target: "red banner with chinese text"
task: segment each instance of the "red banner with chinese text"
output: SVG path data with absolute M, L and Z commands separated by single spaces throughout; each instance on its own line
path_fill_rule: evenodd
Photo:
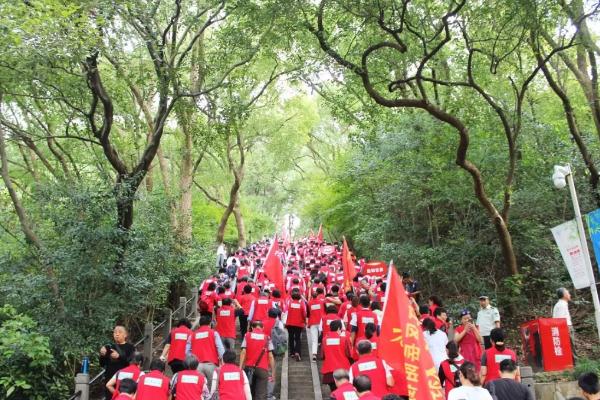
M 387 275 L 388 269 L 388 264 L 383 261 L 370 261 L 365 263 L 362 267 L 362 274 L 367 275 L 373 277 L 382 277 Z
M 417 317 L 403 286 L 400 278 L 392 263 L 389 267 L 386 294 L 386 300 L 378 346 L 378 353 L 392 368 L 401 370 L 405 372 L 408 389 L 408 395 L 411 400 L 443 400 L 444 396 L 438 376 L 438 372 L 435 367 Z

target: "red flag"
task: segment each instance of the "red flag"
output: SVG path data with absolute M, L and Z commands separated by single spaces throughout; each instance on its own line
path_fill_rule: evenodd
M 350 290 L 352 287 L 352 282 L 356 274 L 355 264 L 354 263 L 346 241 L 345 236 L 343 241 L 342 258 L 342 262 L 344 277 L 344 281 L 343 285 L 344 291 Z
M 323 241 L 323 232 L 322 223 L 319 228 L 318 234 L 317 235 L 317 239 L 318 243 L 322 243 Z
M 264 272 L 268 277 L 269 279 L 283 295 L 285 293 L 285 289 L 283 277 L 283 266 L 280 259 L 277 254 L 279 247 L 277 236 L 275 236 L 266 257 L 264 264 Z
M 387 282 L 386 299 L 381 327 L 381 333 L 379 338 L 378 353 L 391 367 L 405 372 L 410 400 L 435 400 L 444 398 L 437 371 L 435 367 L 417 317 L 395 268 L 393 262 L 389 264 Z

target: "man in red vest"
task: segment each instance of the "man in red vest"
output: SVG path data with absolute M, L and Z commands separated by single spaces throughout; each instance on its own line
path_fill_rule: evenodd
M 348 337 L 340 335 L 340 332 L 342 323 L 339 319 L 331 322 L 330 327 L 330 332 L 324 335 L 322 341 L 322 351 L 324 360 L 321 368 L 322 378 L 322 383 L 330 385 L 330 390 L 332 391 L 337 387 L 334 381 L 333 372 L 336 370 L 341 368 L 347 370 L 350 366 L 349 355 L 350 357 L 350 347 Z
M 160 358 L 163 361 L 167 360 L 170 367 L 173 373 L 179 372 L 184 369 L 184 363 L 185 357 L 189 349 L 192 334 L 190 320 L 183 318 L 177 322 L 176 328 L 172 329 L 170 333 L 164 341 L 164 347 Z
M 248 316 L 248 322 L 257 321 L 263 321 L 267 318 L 269 309 L 272 308 L 272 301 L 269 297 L 266 292 L 262 292 L 258 298 L 254 300 L 251 306 Z
M 225 348 L 230 349 L 234 349 L 236 336 L 235 315 L 235 309 L 232 303 L 232 298 L 224 298 L 222 301 L 222 306 L 216 311 L 216 330 L 220 336 Z
M 198 329 L 194 331 L 191 337 L 191 353 L 196 357 L 199 364 L 198 369 L 205 377 L 209 386 L 215 369 L 219 364 L 219 360 L 224 352 L 224 348 L 219 333 L 210 328 L 211 318 L 206 315 L 200 317 Z
M 121 392 L 115 397 L 115 400 L 130 400 L 134 399 L 137 389 L 137 382 L 130 378 L 124 378 L 120 383 Z
M 367 323 L 373 323 L 377 326 L 380 326 L 377 315 L 370 309 L 370 299 L 368 295 L 361 295 L 359 299 L 360 306 L 358 310 L 352 315 L 350 323 L 351 327 L 351 344 L 353 345 L 365 336 L 365 327 Z
M 353 384 L 356 389 L 358 396 L 360 400 L 379 400 L 383 397 L 377 395 L 372 392 L 371 386 L 371 379 L 366 375 L 360 375 L 353 379 Z
M 267 395 L 269 372 L 269 366 L 271 369 L 271 375 L 273 380 L 275 380 L 275 361 L 272 353 L 273 346 L 269 337 L 263 331 L 261 321 L 254 321 L 251 326 L 251 331 L 246 333 L 241 345 L 240 362 L 240 368 L 249 368 L 253 369 L 253 377 L 251 385 L 253 400 L 267 400 Z
M 112 399 L 116 399 L 118 397 L 120 390 L 120 385 L 124 379 L 131 379 L 136 383 L 141 373 L 140 367 L 143 363 L 144 358 L 142 354 L 136 351 L 133 355 L 130 361 L 130 365 L 120 370 L 107 382 L 106 387 L 112 394 Z
M 330 331 L 330 326 L 331 322 L 335 321 L 340 319 L 337 314 L 337 309 L 333 306 L 331 306 L 326 308 L 326 314 L 323 315 L 321 323 L 321 330 L 324 336 L 326 334 Z M 344 329 L 345 328 L 343 322 L 342 325 L 342 329 Z
M 358 400 L 358 395 L 353 385 L 349 381 L 349 377 L 348 370 L 344 369 L 338 369 L 333 372 L 333 377 L 335 384 L 337 388 L 331 392 L 330 396 L 331 400 Z
M 227 349 L 223 355 L 223 365 L 214 372 L 210 394 L 211 399 L 217 391 L 219 400 L 252 400 L 251 389 L 248 379 L 244 371 L 235 364 L 236 360 L 236 352 Z M 244 393 L 244 397 L 240 399 L 240 393 Z
M 388 387 L 393 387 L 395 383 L 391 371 L 393 370 L 387 364 L 386 362 L 371 354 L 371 342 L 364 340 L 359 342 L 358 347 L 359 359 L 350 367 L 350 378 L 352 379 L 361 375 L 367 375 L 370 379 L 371 390 L 375 396 L 382 397 L 389 392 Z
M 171 398 L 175 398 L 178 400 L 198 400 L 208 398 L 209 393 L 205 376 L 197 370 L 199 365 L 198 360 L 194 355 L 188 355 L 184 361 L 185 369 L 173 375 L 170 386 L 171 386 Z
M 158 359 L 156 359 L 151 362 L 150 371 L 139 378 L 136 395 L 136 400 L 167 400 L 169 393 L 169 380 L 163 373 L 165 369 L 165 365 L 163 361 Z
M 324 301 L 322 297 L 324 293 L 322 288 L 318 287 L 312 294 L 312 297 L 308 304 L 308 325 L 310 330 L 311 340 L 311 353 L 313 361 L 316 361 L 318 349 L 318 341 L 321 329 L 321 321 L 325 310 Z

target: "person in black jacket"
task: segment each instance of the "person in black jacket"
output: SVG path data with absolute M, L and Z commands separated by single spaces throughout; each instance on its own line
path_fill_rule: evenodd
M 128 336 L 128 331 L 123 325 L 116 325 L 113 331 L 113 336 L 114 342 L 105 345 L 100 348 L 100 357 L 99 362 L 101 367 L 105 368 L 104 379 L 104 384 L 113 377 L 117 371 L 128 366 L 130 360 L 135 352 L 135 348 L 132 344 L 127 342 Z M 112 393 L 105 388 L 105 400 L 110 400 L 112 397 Z

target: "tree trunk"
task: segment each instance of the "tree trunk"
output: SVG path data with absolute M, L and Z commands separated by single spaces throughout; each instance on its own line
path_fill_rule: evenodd
M 186 117 L 182 129 L 184 134 L 184 138 L 182 150 L 182 159 L 180 173 L 180 197 L 178 217 L 179 218 L 178 229 L 178 234 L 181 240 L 188 242 L 192 240 L 192 195 L 193 173 L 193 140 L 187 118 Z
M 14 188 L 10 176 L 3 128 L 0 124 L 0 174 L 11 199 L 14 208 L 20 223 L 21 229 L 28 243 L 34 247 L 40 253 L 40 260 L 45 270 L 48 281 L 59 311 L 60 315 L 64 315 L 64 305 L 52 266 L 45 261 L 43 253 L 43 246 L 41 241 L 34 232 L 32 225 L 27 216 L 24 208 L 19 197 Z M 0 93 L 0 103 L 2 98 Z
M 241 212 L 239 204 L 239 197 L 233 210 L 234 218 L 235 216 L 236 225 L 238 233 L 238 246 L 243 248 L 247 246 L 245 232 L 245 227 L 242 213 Z

